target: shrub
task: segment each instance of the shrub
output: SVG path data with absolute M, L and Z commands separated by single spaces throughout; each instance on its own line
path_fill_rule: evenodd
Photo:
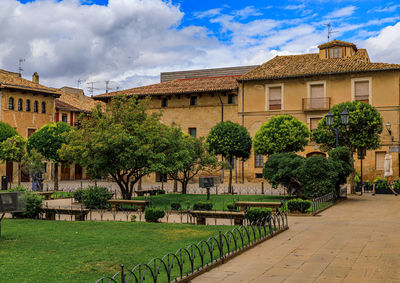
M 237 207 L 234 203 L 232 204 L 228 204 L 227 207 L 229 211 L 237 211 Z
M 213 204 L 209 202 L 198 202 L 193 205 L 193 210 L 204 210 L 208 211 L 212 210 Z
M 159 222 L 157 221 L 165 216 L 165 212 L 161 209 L 153 208 L 147 208 L 145 211 L 145 218 L 147 222 Z
M 82 196 L 84 191 L 82 188 L 77 190 L 73 193 L 73 196 L 76 202 L 82 203 Z
M 137 216 L 133 214 L 133 216 L 132 214 L 130 220 L 131 218 L 131 222 L 136 222 L 136 220 Z
M 268 216 L 270 216 L 272 212 L 272 209 L 270 208 L 249 208 L 246 210 L 246 214 L 245 217 L 249 220 L 251 224 L 257 224 L 255 223 L 260 222 L 264 223 Z
M 43 197 L 32 192 L 25 190 L 27 189 L 21 186 L 18 186 L 10 190 L 15 192 L 22 191 L 26 192 L 26 210 L 27 211 L 23 212 L 12 213 L 13 217 L 30 218 L 38 218 L 39 214 L 40 214 L 43 198 Z
M 287 206 L 288 210 L 292 212 L 297 211 L 304 213 L 311 207 L 312 203 L 312 202 L 308 200 L 296 199 L 292 199 L 287 202 Z
M 82 197 L 82 203 L 88 208 L 105 208 L 107 205 L 107 200 L 111 199 L 113 194 L 109 192 L 107 188 L 104 187 L 92 186 L 85 189 L 83 190 Z
M 159 189 L 157 192 L 157 194 L 162 195 L 162 194 L 166 194 L 166 191 L 162 189 Z
M 181 204 L 179 203 L 171 203 L 171 209 L 173 210 L 177 210 L 181 209 Z

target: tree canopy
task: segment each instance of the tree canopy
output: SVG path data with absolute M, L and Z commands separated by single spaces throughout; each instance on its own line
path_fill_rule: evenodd
M 246 128 L 236 123 L 229 121 L 221 122 L 214 126 L 210 131 L 208 137 L 207 135 L 206 144 L 210 152 L 215 154 L 219 154 L 226 158 L 231 162 L 233 158 L 239 158 L 244 161 L 250 157 L 252 142 L 250 135 Z M 230 167 L 230 172 L 228 190 L 231 194 L 232 190 L 232 167 Z
M 13 136 L 18 135 L 18 132 L 10 125 L 6 123 L 2 122 L 0 122 L 0 142 L 2 142 Z
M 380 135 L 383 129 L 382 117 L 375 107 L 374 107 L 369 104 L 358 101 L 354 101 L 352 102 L 346 102 L 335 105 L 330 110 L 333 116 L 333 124 L 331 128 L 326 125 L 326 116 L 319 121 L 317 129 L 314 130 L 312 134 L 312 139 L 317 143 L 321 145 L 321 149 L 327 151 L 335 147 L 335 132 L 332 128 L 336 128 L 339 130 L 338 135 L 338 142 L 339 146 L 344 146 L 349 148 L 352 153 L 359 149 L 371 150 L 379 148 L 380 144 Z M 349 125 L 342 125 L 340 115 L 345 108 L 349 113 Z
M 5 161 L 12 162 L 17 162 L 18 164 L 18 185 L 20 185 L 21 181 L 21 163 L 23 158 L 25 154 L 26 144 L 26 140 L 21 136 L 17 134 L 0 143 L 0 159 Z
M 279 115 L 271 118 L 259 128 L 253 140 L 254 150 L 255 154 L 270 155 L 277 153 L 288 152 L 294 152 L 303 151 L 305 146 L 308 144 L 310 133 L 306 125 L 297 119 L 290 115 Z
M 134 186 L 143 176 L 152 172 L 161 172 L 165 169 L 166 151 L 170 142 L 170 129 L 159 122 L 160 113 L 147 114 L 146 108 L 148 101 L 134 97 L 130 98 L 124 97 L 116 97 L 109 103 L 107 110 L 103 112 L 99 106 L 89 115 L 88 119 L 83 119 L 81 129 L 70 132 L 67 144 L 63 145 L 61 152 L 62 157 L 85 167 L 92 177 L 105 177 L 110 175 L 119 186 L 123 197 L 129 200 L 132 196 Z

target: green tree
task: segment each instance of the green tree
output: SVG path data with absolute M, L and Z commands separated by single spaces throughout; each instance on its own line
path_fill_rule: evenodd
M 277 153 L 288 152 L 294 152 L 303 151 L 309 140 L 310 132 L 305 124 L 290 115 L 279 115 L 273 117 L 263 124 L 257 132 L 253 140 L 254 150 L 255 154 L 270 155 Z
M 134 185 L 144 176 L 152 172 L 159 172 L 165 169 L 166 151 L 170 142 L 170 129 L 159 122 L 160 113 L 148 114 L 146 108 L 149 100 L 123 97 L 115 97 L 109 105 L 107 111 L 103 112 L 99 106 L 89 115 L 88 119 L 83 119 L 81 129 L 70 132 L 67 139 L 68 143 L 64 145 L 60 152 L 63 158 L 83 166 L 93 178 L 111 176 L 118 185 L 124 199 L 130 199 L 133 193 Z
M 186 194 L 187 190 L 187 185 L 191 179 L 197 175 L 202 171 L 215 170 L 219 163 L 216 157 L 210 154 L 206 149 L 202 139 L 195 138 L 183 132 L 180 128 L 173 126 L 171 129 L 171 142 L 166 153 L 166 172 L 170 178 L 181 183 L 182 189 L 182 194 Z
M 328 151 L 335 147 L 335 132 L 333 128 L 338 128 L 338 142 L 339 146 L 345 146 L 353 153 L 360 149 L 371 150 L 376 149 L 380 147 L 380 134 L 382 133 L 383 127 L 382 117 L 375 107 L 363 102 L 354 101 L 352 102 L 346 102 L 338 104 L 332 107 L 330 111 L 334 117 L 332 127 L 326 126 L 326 116 L 318 122 L 318 127 L 313 131 L 312 136 L 313 140 L 320 145 L 322 150 Z M 345 108 L 349 113 L 349 125 L 342 125 L 340 115 Z M 354 173 L 351 173 L 350 178 L 352 191 L 354 194 Z
M 18 185 L 22 184 L 21 183 L 21 163 L 23 158 L 25 154 L 26 145 L 26 141 L 22 136 L 18 135 L 15 135 L 0 143 L 0 159 L 9 162 L 17 162 L 18 164 Z
M 228 159 L 231 164 L 234 158 L 239 158 L 243 161 L 247 160 L 250 157 L 252 142 L 250 135 L 245 127 L 227 120 L 226 122 L 221 122 L 212 128 L 206 140 L 206 144 L 211 153 L 217 154 L 221 154 L 224 158 Z M 231 193 L 233 192 L 232 187 L 232 166 L 230 166 L 228 192 Z
M 37 150 L 33 149 L 31 149 L 29 153 L 25 154 L 25 155 L 22 160 L 22 167 L 25 172 L 28 172 L 33 182 L 37 182 L 40 186 L 44 185 L 40 182 L 39 177 L 40 176 L 44 173 L 44 158 Z M 38 189 L 43 190 L 43 186 Z
M 10 125 L 6 123 L 2 122 L 0 122 L 0 142 L 2 142 L 13 136 L 18 135 L 18 132 Z
M 338 173 L 338 179 L 335 186 L 337 196 L 338 195 L 339 195 L 341 185 L 346 183 L 348 175 L 349 176 L 354 170 L 353 165 L 354 159 L 353 161 L 352 155 L 350 151 L 347 147 L 338 147 L 328 152 L 329 158 L 335 161 L 336 170 Z
M 71 127 L 67 123 L 61 122 L 53 122 L 45 125 L 37 131 L 32 134 L 27 143 L 27 150 L 29 154 L 32 149 L 36 149 L 46 159 L 54 162 L 54 189 L 58 191 L 58 167 L 59 163 L 64 161 L 59 154 L 59 150 L 61 149 L 62 145 L 66 143 L 66 133 L 71 132 Z

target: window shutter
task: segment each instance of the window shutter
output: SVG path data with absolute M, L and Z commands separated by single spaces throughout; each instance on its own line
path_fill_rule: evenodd
M 320 109 L 324 108 L 324 84 L 319 84 L 317 85 L 310 85 L 310 91 L 311 105 L 310 105 L 312 109 Z
M 376 170 L 384 170 L 384 162 L 385 154 L 387 153 L 383 152 L 375 152 L 375 162 Z
M 269 108 L 270 110 L 274 110 L 281 109 L 281 87 L 270 87 L 269 90 Z
M 355 90 L 355 100 L 356 100 L 369 103 L 368 102 L 369 100 L 369 81 L 358 81 L 360 82 L 355 82 L 354 88 Z

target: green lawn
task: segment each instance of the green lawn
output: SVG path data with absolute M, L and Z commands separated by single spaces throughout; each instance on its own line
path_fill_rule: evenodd
M 201 201 L 207 201 L 206 195 L 192 194 L 166 194 L 164 195 L 159 195 L 147 197 L 138 197 L 132 198 L 140 200 L 147 199 L 152 201 L 152 206 L 159 208 L 166 209 L 171 209 L 171 203 L 181 203 L 182 209 L 186 209 L 188 205 L 192 209 L 194 204 Z M 235 201 L 253 201 L 274 202 L 278 202 L 286 196 L 253 195 L 211 195 L 210 200 L 213 204 L 213 210 L 227 210 L 227 205 L 231 204 Z
M 30 220 L 14 220 L 4 219 L 2 226 L 2 238 L 0 238 L 0 282 L 93 282 L 103 275 L 112 275 L 119 270 L 120 264 L 124 264 L 129 269 L 139 263 L 147 263 L 152 257 L 160 257 L 169 252 L 175 253 L 177 249 L 218 234 L 219 230 L 225 231 L 233 229 L 229 226 L 197 226 L 186 224 L 140 223 L 122 222 L 73 222 Z

